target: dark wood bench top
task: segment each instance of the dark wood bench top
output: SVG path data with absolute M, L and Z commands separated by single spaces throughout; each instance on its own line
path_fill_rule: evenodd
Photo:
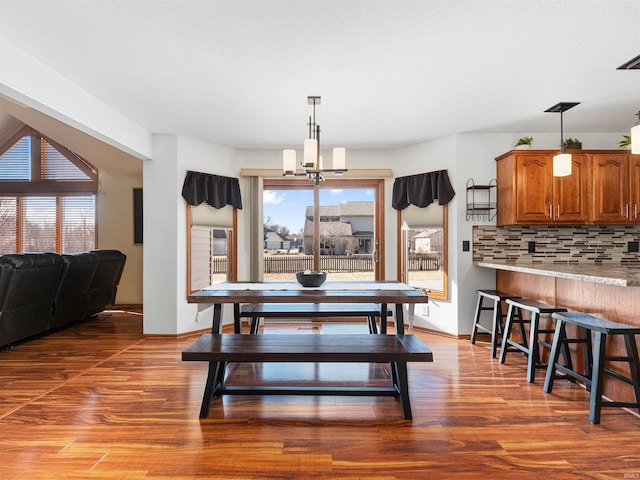
M 240 313 L 240 317 L 269 317 L 298 318 L 306 316 L 313 317 L 341 317 L 364 316 L 381 316 L 381 304 L 313 304 L 297 303 L 295 304 L 250 304 L 242 305 Z M 387 309 L 387 315 L 391 315 L 393 310 Z
M 618 334 L 640 334 L 640 326 L 634 326 L 611 321 L 594 316 L 586 313 L 578 312 L 563 312 L 551 314 L 553 318 L 591 330 L 600 332 L 607 335 Z
M 433 362 L 432 352 L 414 335 L 410 334 L 397 336 L 392 335 L 348 334 L 304 334 L 298 335 L 282 334 L 247 335 L 235 334 L 203 334 L 198 340 L 182 352 L 182 360 L 189 361 L 238 362 L 364 362 L 372 363 L 385 362 Z

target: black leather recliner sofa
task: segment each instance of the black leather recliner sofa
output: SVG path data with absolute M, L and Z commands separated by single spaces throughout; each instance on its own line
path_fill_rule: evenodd
M 55 299 L 64 273 L 65 265 L 61 256 L 54 253 L 27 253 L 23 254 L 8 254 L 0 257 L 0 263 L 2 271 L 2 279 L 0 287 L 0 344 L 5 345 L 48 330 L 53 313 Z
M 113 306 L 118 286 L 127 256 L 116 250 L 97 250 L 78 254 L 32 253 L 4 255 L 0 257 L 0 347 L 85 319 Z

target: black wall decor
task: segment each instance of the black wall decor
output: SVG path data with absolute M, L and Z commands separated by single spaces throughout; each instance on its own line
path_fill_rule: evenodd
M 134 244 L 143 244 L 143 188 L 133 188 L 133 203 L 134 225 Z

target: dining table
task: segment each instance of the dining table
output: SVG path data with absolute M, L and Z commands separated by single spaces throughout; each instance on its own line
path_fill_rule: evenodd
M 328 281 L 317 287 L 304 287 L 296 281 L 265 281 L 259 282 L 237 281 L 225 281 L 211 285 L 187 296 L 188 303 L 213 305 L 213 317 L 211 334 L 221 333 L 223 305 L 230 304 L 234 306 L 234 322 L 236 326 L 236 332 L 240 322 L 240 313 L 242 304 L 379 304 L 381 322 L 380 333 L 387 333 L 387 313 L 390 305 L 394 305 L 395 333 L 404 333 L 404 312 L 403 305 L 411 305 L 428 302 L 428 294 L 423 290 L 419 290 L 399 281 L 359 281 Z

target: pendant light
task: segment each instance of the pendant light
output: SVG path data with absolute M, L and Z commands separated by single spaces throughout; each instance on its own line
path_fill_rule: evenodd
M 581 102 L 561 102 L 549 108 L 544 112 L 556 113 L 560 113 L 560 131 L 561 151 L 553 157 L 553 176 L 558 177 L 571 175 L 572 169 L 572 164 L 571 155 L 567 153 L 563 135 L 563 113 L 568 110 L 579 104 Z

